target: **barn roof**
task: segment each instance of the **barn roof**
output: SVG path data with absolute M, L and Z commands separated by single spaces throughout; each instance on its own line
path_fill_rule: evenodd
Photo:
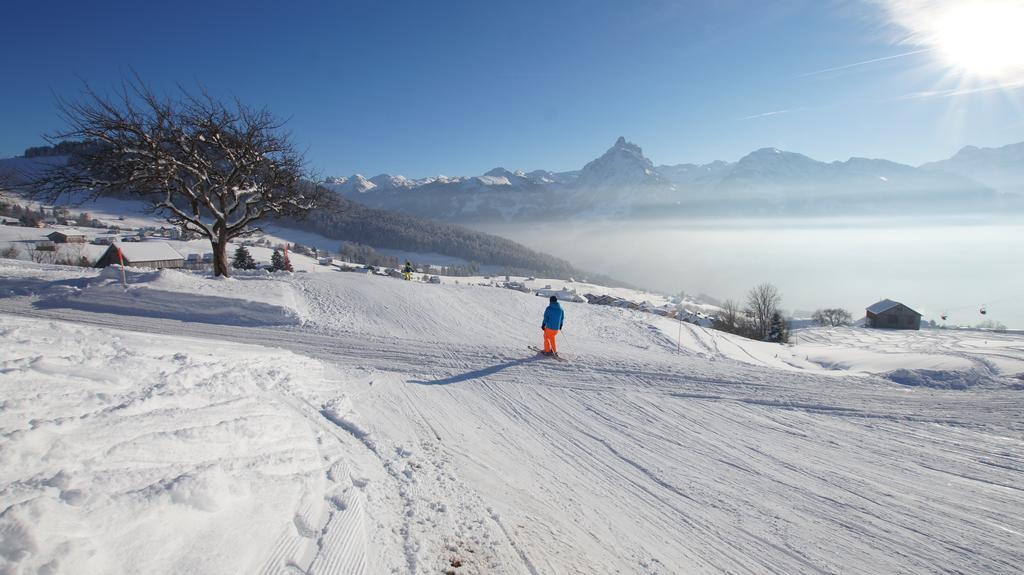
M 136 263 L 140 262 L 174 260 L 184 260 L 183 256 L 168 244 L 164 242 L 139 242 L 137 243 L 118 243 L 113 245 L 112 249 L 120 248 L 127 261 Z
M 882 313 L 902 304 L 892 300 L 884 299 L 866 308 L 866 311 L 876 315 Z M 918 313 L 907 306 L 904 306 L 912 312 Z

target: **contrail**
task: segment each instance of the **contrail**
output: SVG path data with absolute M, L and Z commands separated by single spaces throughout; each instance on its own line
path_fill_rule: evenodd
M 935 49 L 931 48 L 925 48 L 889 56 L 877 58 L 845 65 L 811 72 L 803 74 L 797 77 L 806 77 L 853 68 L 873 63 L 895 59 L 931 51 Z
M 978 87 L 915 92 L 892 98 L 895 101 L 902 101 L 938 97 L 951 97 L 1002 90 L 1013 90 L 1019 88 L 1024 87 L 1024 80 L 1014 81 Z
M 773 111 L 762 113 L 752 115 L 741 118 L 743 120 L 747 120 L 777 115 L 784 114 L 791 112 L 791 110 L 779 110 L 777 111 Z

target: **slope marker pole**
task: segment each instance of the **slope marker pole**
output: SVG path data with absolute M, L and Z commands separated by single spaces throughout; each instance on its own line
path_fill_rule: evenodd
M 682 321 L 679 317 L 678 311 L 677 314 L 678 329 L 677 342 L 677 353 L 681 353 L 681 327 Z

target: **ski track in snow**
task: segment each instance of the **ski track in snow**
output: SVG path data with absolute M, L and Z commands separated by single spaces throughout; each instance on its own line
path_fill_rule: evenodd
M 1024 339 L 1013 335 L 966 336 L 929 330 L 912 334 L 855 329 L 805 330 L 797 347 L 767 346 L 686 324 L 677 353 L 678 323 L 625 310 L 566 304 L 567 322 L 558 345 L 573 355 L 570 363 L 539 360 L 524 346 L 537 343 L 543 300 L 503 289 L 423 285 L 343 274 L 312 274 L 279 281 L 301 296 L 303 325 L 228 325 L 221 320 L 197 321 L 103 313 L 98 307 L 33 296 L 0 298 L 0 328 L 8 336 L 37 325 L 120 341 L 111 357 L 130 357 L 147 337 L 177 347 L 222 349 L 232 357 L 296 358 L 297 370 L 259 371 L 270 359 L 250 365 L 252 382 L 227 385 L 200 406 L 193 391 L 123 385 L 127 407 L 159 397 L 184 414 L 151 432 L 96 425 L 107 453 L 158 445 L 162 433 L 210 438 L 209 425 L 224 425 L 202 411 L 222 409 L 244 425 L 247 418 L 273 417 L 287 433 L 271 436 L 277 447 L 259 447 L 260 434 L 246 436 L 252 452 L 176 452 L 175 472 L 220 468 L 205 480 L 225 518 L 220 522 L 190 511 L 181 521 L 199 522 L 208 541 L 176 539 L 178 551 L 195 560 L 166 565 L 166 571 L 292 573 L 1018 573 L 1024 558 L 1024 405 L 1018 373 L 1024 370 Z M 4 395 L 1 414 L 4 439 L 22 458 L 2 476 L 0 529 L 27 529 L 23 514 L 61 517 L 64 492 L 42 485 L 53 471 L 28 465 L 28 402 Z M 944 355 L 971 364 L 982 382 L 963 390 L 903 386 L 873 374 L 841 375 L 807 359 L 833 347 L 874 354 Z M 0 556 L 16 568 L 50 553 L 64 570 L 89 547 L 74 538 L 67 549 L 50 548 L 36 533 L 34 555 L 17 555 L 18 544 L 0 545 Z M 65 350 L 29 344 L 41 359 L 4 357 L 0 377 L 41 373 Z M 240 545 L 245 557 L 202 558 L 246 531 L 246 522 L 260 524 L 261 543 Z M 50 402 L 54 427 L 101 414 L 79 414 L 81 398 Z M 268 496 L 263 510 L 256 514 L 244 489 L 215 487 L 226 476 Z M 86 507 L 105 521 L 114 515 L 91 501 Z M 102 541 L 119 542 L 109 530 L 97 529 Z M 282 479 L 262 486 L 270 468 Z M 79 565 L 111 566 L 94 557 Z M 68 530 L 44 522 L 38 529 Z

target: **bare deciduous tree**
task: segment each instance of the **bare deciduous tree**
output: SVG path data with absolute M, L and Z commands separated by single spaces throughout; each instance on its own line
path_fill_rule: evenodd
M 833 327 L 845 325 L 849 325 L 852 320 L 851 314 L 846 310 L 838 308 L 817 309 L 812 316 L 812 320 L 824 326 L 829 326 Z
M 51 202 L 85 192 L 78 202 L 115 192 L 146 199 L 157 213 L 163 214 L 170 223 L 209 239 L 214 251 L 214 275 L 230 275 L 226 248 L 230 240 L 254 231 L 254 222 L 267 217 L 300 217 L 326 200 L 322 189 L 307 180 L 302 158 L 279 122 L 265 110 L 256 110 L 236 101 L 229 105 L 204 93 L 196 95 L 183 91 L 179 100 L 161 98 L 137 79 L 125 83 L 115 99 L 101 96 L 86 85 L 81 100 L 57 102 L 67 130 L 47 138 L 52 142 L 69 138 L 88 143 L 75 148 L 66 165 L 51 168 L 28 182 L 28 191 Z
M 742 317 L 738 305 L 731 299 L 725 301 L 721 307 L 721 311 L 716 317 L 712 327 L 719 330 L 731 333 L 739 333 L 742 321 Z
M 37 242 L 30 245 L 27 249 L 30 261 L 37 263 L 52 264 L 56 262 L 57 256 L 55 249 L 49 246 L 42 245 L 38 242 Z
M 763 283 L 754 287 L 748 293 L 745 311 L 749 318 L 753 339 L 767 340 L 771 334 L 772 319 L 773 315 L 779 312 L 779 305 L 781 301 L 781 296 L 775 286 L 769 283 Z

